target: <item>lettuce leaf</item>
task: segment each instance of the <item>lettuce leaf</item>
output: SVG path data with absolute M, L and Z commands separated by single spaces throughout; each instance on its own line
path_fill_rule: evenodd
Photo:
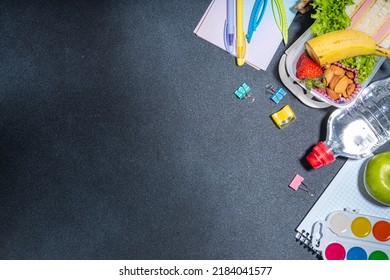
M 311 4 L 315 12 L 311 16 L 315 21 L 310 29 L 315 36 L 321 35 L 328 32 L 346 29 L 350 24 L 351 20 L 346 13 L 346 5 L 353 4 L 353 0 L 314 0 Z
M 373 72 L 374 67 L 378 59 L 377 56 L 373 55 L 367 55 L 363 56 L 357 56 L 353 57 L 340 61 L 340 63 L 348 67 L 353 68 L 358 70 L 358 79 L 360 83 L 364 82 Z

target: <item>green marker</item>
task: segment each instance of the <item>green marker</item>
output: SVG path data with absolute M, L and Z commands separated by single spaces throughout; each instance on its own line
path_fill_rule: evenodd
M 272 5 L 273 13 L 275 20 L 275 21 L 282 34 L 285 45 L 287 45 L 288 41 L 288 29 L 287 18 L 285 9 L 284 4 L 282 0 L 272 0 Z

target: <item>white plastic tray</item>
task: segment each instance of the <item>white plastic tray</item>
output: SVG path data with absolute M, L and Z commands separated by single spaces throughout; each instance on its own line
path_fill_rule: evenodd
M 326 108 L 330 106 L 334 106 L 340 108 L 345 108 L 351 106 L 355 101 L 364 88 L 368 85 L 378 70 L 385 60 L 384 57 L 379 58 L 374 67 L 374 70 L 368 79 L 361 84 L 361 89 L 356 93 L 355 98 L 348 100 L 343 100 L 336 102 L 330 98 L 312 89 L 308 94 L 304 84 L 295 76 L 297 62 L 300 56 L 305 50 L 304 43 L 314 36 L 308 28 L 298 39 L 297 41 L 288 48 L 282 56 L 279 65 L 279 74 L 283 83 L 301 102 L 310 107 L 317 108 Z

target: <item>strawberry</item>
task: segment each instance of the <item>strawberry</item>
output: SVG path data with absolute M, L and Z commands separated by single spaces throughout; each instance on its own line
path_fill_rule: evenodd
M 299 58 L 296 67 L 296 74 L 297 78 L 301 79 L 301 80 L 309 78 L 309 79 L 313 79 L 318 77 L 322 75 L 323 71 L 321 67 L 316 63 L 312 60 L 306 52 L 304 52 Z

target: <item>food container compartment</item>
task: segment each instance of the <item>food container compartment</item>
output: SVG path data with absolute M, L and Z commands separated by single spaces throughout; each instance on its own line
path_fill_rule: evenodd
M 379 57 L 377 63 L 375 64 L 373 72 L 367 80 L 360 84 L 360 88 L 354 94 L 354 95 L 347 99 L 342 99 L 335 101 L 328 96 L 313 88 L 308 94 L 304 83 L 296 77 L 296 65 L 300 56 L 305 50 L 304 43 L 314 36 L 309 29 L 300 36 L 296 42 L 287 49 L 280 62 L 279 67 L 279 73 L 282 81 L 296 97 L 297 97 L 305 104 L 311 107 L 318 108 L 323 108 L 333 106 L 340 108 L 345 108 L 352 105 L 365 87 L 366 88 L 378 70 L 385 60 L 385 57 Z M 324 102 L 326 104 L 320 104 Z

